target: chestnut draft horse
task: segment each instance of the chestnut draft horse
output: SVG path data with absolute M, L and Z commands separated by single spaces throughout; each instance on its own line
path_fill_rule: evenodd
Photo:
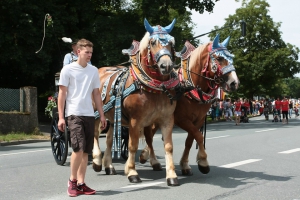
M 101 84 L 100 91 L 104 106 L 105 117 L 109 120 L 111 124 L 106 137 L 106 143 L 107 147 L 103 157 L 103 163 L 106 174 L 117 174 L 112 164 L 112 154 L 114 154 L 114 144 L 113 140 L 117 140 L 118 158 L 120 154 L 120 129 L 121 125 L 129 128 L 128 157 L 125 167 L 125 172 L 130 182 L 135 183 L 142 182 L 135 168 L 135 157 L 138 146 L 139 138 L 143 136 L 143 131 L 145 127 L 151 128 L 151 125 L 155 123 L 161 130 L 164 140 L 164 145 L 166 156 L 166 177 L 168 185 L 173 186 L 179 185 L 173 161 L 173 156 L 172 131 L 174 123 L 174 119 L 173 115 L 177 102 L 172 100 L 176 93 L 176 89 L 180 82 L 176 73 L 173 69 L 174 64 L 173 60 L 175 55 L 174 46 L 175 41 L 173 37 L 169 35 L 175 24 L 175 19 L 168 27 L 155 26 L 151 26 L 145 18 L 144 24 L 147 31 L 141 42 L 134 41 L 131 48 L 122 52 L 130 56 L 131 65 L 129 68 L 120 66 L 116 67 L 100 67 L 99 74 Z M 95 134 L 93 154 L 93 167 L 95 171 L 101 171 L 102 167 L 101 153 L 98 141 L 100 120 L 98 118 L 95 124 Z M 122 97 L 121 101 L 117 103 L 117 97 Z M 114 138 L 117 131 L 118 137 Z M 119 109 L 123 111 L 115 113 Z M 112 103 L 116 107 L 110 106 Z M 123 94 L 122 91 L 122 86 L 124 89 Z
M 175 124 L 189 133 L 185 142 L 185 148 L 180 163 L 181 170 L 183 175 L 193 175 L 191 168 L 188 163 L 189 151 L 190 153 L 194 138 L 199 146 L 199 149 L 196 160 L 198 164 L 198 168 L 202 173 L 207 174 L 210 170 L 203 142 L 204 142 L 204 138 L 201 132 L 199 131 L 204 123 L 206 116 L 206 114 L 210 107 L 212 102 L 215 101 L 218 87 L 222 87 L 223 90 L 228 91 L 234 91 L 238 89 L 239 81 L 233 65 L 233 56 L 227 51 L 227 47 L 230 37 L 226 38 L 220 45 L 219 40 L 219 35 L 217 35 L 213 41 L 195 48 L 187 41 L 183 50 L 179 53 L 181 58 L 181 67 L 178 72 L 179 75 L 182 81 L 187 81 L 197 88 L 187 93 L 177 101 L 177 103 L 174 115 Z M 159 163 L 155 156 L 152 144 L 153 136 L 145 138 L 148 146 L 141 152 L 140 158 L 140 162 L 144 164 L 150 156 L 150 164 L 155 164 L 156 168 Z M 157 129 L 156 127 L 151 131 L 154 136 Z M 144 134 L 147 136 L 150 134 Z

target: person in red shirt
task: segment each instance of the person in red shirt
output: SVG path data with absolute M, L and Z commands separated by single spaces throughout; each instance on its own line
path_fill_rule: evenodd
M 235 120 L 237 126 L 240 122 L 241 110 L 241 108 L 242 104 L 240 100 L 241 99 L 237 99 L 236 103 L 235 104 Z
M 281 123 L 281 113 L 282 101 L 281 103 L 279 96 L 276 101 L 275 99 L 275 112 L 277 112 L 279 117 Z
M 288 124 L 288 116 L 289 104 L 289 100 L 288 102 L 287 98 L 283 98 L 282 105 L 281 103 L 282 107 L 282 113 L 283 117 L 282 122 L 284 124 Z
M 250 105 L 248 99 L 245 99 L 244 104 L 243 104 L 246 108 L 246 110 L 245 114 L 250 114 Z

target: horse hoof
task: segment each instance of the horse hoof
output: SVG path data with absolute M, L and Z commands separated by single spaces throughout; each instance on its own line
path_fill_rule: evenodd
M 105 168 L 106 175 L 116 175 L 117 174 L 114 168 Z
M 154 171 L 162 171 L 162 168 L 160 163 L 156 163 L 158 164 L 154 164 L 152 167 Z
M 205 167 L 198 165 L 198 168 L 200 172 L 204 174 L 208 174 L 210 170 L 210 167 L 208 166 Z
M 167 181 L 168 186 L 179 186 L 178 179 L 176 178 L 168 178 Z
M 184 170 L 180 170 L 182 171 L 182 175 L 187 176 L 192 176 L 193 174 L 192 170 L 190 169 L 182 169 Z
M 131 175 L 133 176 L 129 176 L 128 178 L 131 183 L 139 183 L 143 181 L 138 177 L 140 176 L 137 175 Z
M 102 168 L 102 165 L 98 166 L 100 165 L 96 165 L 93 161 L 93 168 L 95 172 L 101 172 Z
M 140 157 L 139 156 L 139 161 L 141 164 L 145 164 L 147 161 L 147 160 Z

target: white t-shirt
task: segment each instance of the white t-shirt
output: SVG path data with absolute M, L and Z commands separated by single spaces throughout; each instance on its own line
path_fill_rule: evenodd
M 67 88 L 66 104 L 65 115 L 67 117 L 71 115 L 82 116 L 94 116 L 94 111 L 92 103 L 92 93 L 94 89 L 100 87 L 100 81 L 98 73 L 98 69 L 96 67 L 89 64 L 84 68 L 77 63 L 78 62 L 74 62 L 70 64 L 63 67 L 60 74 L 60 79 L 58 85 L 66 86 Z

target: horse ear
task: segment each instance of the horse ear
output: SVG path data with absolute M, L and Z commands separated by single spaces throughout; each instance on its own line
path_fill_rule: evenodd
M 228 36 L 222 43 L 223 46 L 226 47 L 227 47 L 228 44 L 230 39 L 230 36 Z
M 170 33 L 174 27 L 175 23 L 176 23 L 176 19 L 174 18 L 171 24 L 163 28 L 168 32 L 166 33 Z
M 219 34 L 216 34 L 218 35 L 214 38 L 213 43 L 213 47 L 212 45 L 213 49 L 219 48 Z
M 153 33 L 154 29 L 153 28 L 149 23 L 145 17 L 144 21 L 144 25 L 147 31 L 151 34 Z

